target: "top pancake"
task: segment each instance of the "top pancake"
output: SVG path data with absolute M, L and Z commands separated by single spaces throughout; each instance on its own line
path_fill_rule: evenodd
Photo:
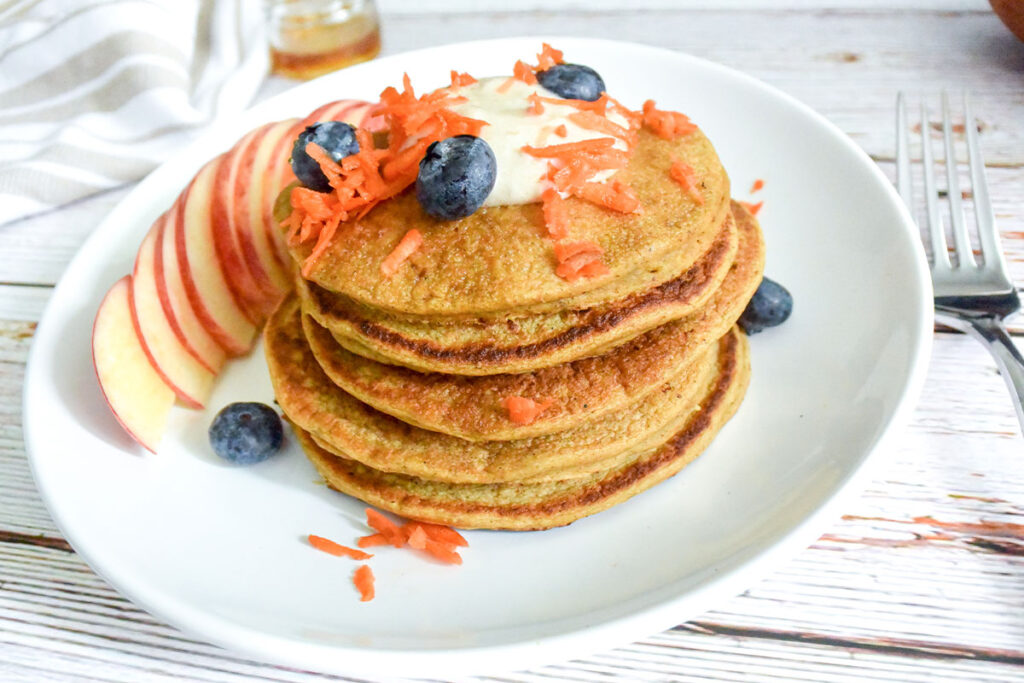
M 392 313 L 433 318 L 534 313 L 592 306 L 620 299 L 680 276 L 710 248 L 728 211 L 729 180 L 709 140 L 699 131 L 668 142 L 642 129 L 629 165 L 615 176 L 633 186 L 643 211 L 624 215 L 572 197 L 567 200 L 570 240 L 591 240 L 601 245 L 610 275 L 568 282 L 555 274 L 556 263 L 550 240 L 545 238 L 540 204 L 487 207 L 457 221 L 439 221 L 425 214 L 411 190 L 378 206 L 361 219 L 343 226 L 307 278 L 323 289 L 349 297 L 357 303 Z M 424 243 L 391 278 L 380 274 L 380 263 L 410 228 L 419 229 Z M 700 182 L 703 205 L 696 204 L 668 174 L 673 156 L 692 166 Z M 293 247 L 293 257 L 302 262 L 310 251 L 309 243 Z

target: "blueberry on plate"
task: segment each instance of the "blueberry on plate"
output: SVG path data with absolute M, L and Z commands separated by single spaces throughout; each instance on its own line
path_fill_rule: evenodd
M 586 66 L 575 64 L 557 64 L 546 70 L 537 73 L 537 79 L 542 86 L 563 98 L 590 101 L 596 101 L 606 89 L 603 80 L 597 72 Z
M 253 402 L 237 402 L 228 405 L 219 412 L 213 420 L 209 429 L 209 440 L 214 452 L 223 459 L 239 464 L 252 464 L 263 461 L 278 451 L 283 443 L 283 429 L 281 419 L 273 409 L 265 404 Z
M 495 185 L 497 172 L 495 155 L 487 142 L 480 138 L 469 135 L 461 135 L 434 142 L 428 148 L 420 163 L 416 184 L 416 197 L 426 213 L 440 220 L 453 220 L 472 215 L 483 203 Z
M 792 297 L 788 290 L 776 282 L 764 276 L 761 283 L 739 319 L 739 324 L 748 335 L 756 334 L 766 328 L 776 326 L 786 321 L 792 312 L 793 302 Z
M 293 146 L 291 164 L 293 171 L 300 182 L 309 189 L 324 193 L 332 191 L 328 180 L 321 170 L 319 164 L 306 153 L 305 148 L 311 142 L 317 144 L 335 161 L 340 161 L 344 158 L 359 151 L 359 145 L 355 135 L 355 129 L 348 123 L 337 121 L 327 121 L 310 125 L 298 135 Z

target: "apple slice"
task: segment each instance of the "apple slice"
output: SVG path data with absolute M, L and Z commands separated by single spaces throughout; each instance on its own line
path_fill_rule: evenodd
M 361 100 L 343 99 L 322 105 L 313 111 L 302 120 L 302 128 L 321 121 L 344 121 L 356 126 L 361 125 L 364 117 L 360 110 L 367 109 L 373 105 Z
M 212 233 L 215 249 L 227 282 L 235 299 L 252 323 L 261 325 L 271 311 L 266 309 L 266 300 L 273 297 L 273 288 L 265 276 L 261 279 L 250 267 L 245 256 L 247 235 L 242 234 L 238 209 L 243 199 L 237 194 L 239 187 L 239 178 L 251 175 L 251 158 L 255 145 L 265 132 L 265 126 L 249 132 L 229 151 L 222 156 L 214 177 L 210 212 L 212 224 Z
M 178 339 L 194 358 L 213 374 L 217 374 L 225 363 L 226 353 L 200 321 L 188 298 L 179 267 L 176 246 L 176 225 L 184 196 L 184 192 L 167 213 L 155 225 L 158 233 L 154 267 L 160 301 L 166 317 Z
M 210 393 L 215 375 L 192 356 L 176 334 L 169 321 L 161 304 L 155 269 L 155 260 L 158 249 L 159 225 L 154 225 L 141 244 L 132 273 L 132 306 L 133 322 L 144 350 L 154 369 L 182 402 L 192 408 L 202 408 Z
M 288 151 L 294 140 L 292 133 L 296 119 L 274 123 L 263 137 L 252 159 L 251 172 L 248 177 L 240 177 L 240 181 L 245 182 L 249 191 L 245 198 L 243 214 L 247 221 L 250 241 L 253 248 L 250 255 L 256 258 L 263 271 L 273 283 L 276 293 L 273 302 L 275 306 L 293 286 L 291 260 L 282 258 L 283 240 L 277 236 L 278 229 L 272 215 L 268 218 L 264 212 L 268 196 L 272 204 L 283 184 L 279 184 L 280 166 L 287 166 Z
M 94 367 L 103 394 L 116 419 L 133 439 L 154 453 L 164 431 L 168 414 L 176 396 L 151 365 L 133 323 L 132 314 L 132 291 L 131 276 L 126 276 L 113 285 L 104 298 L 95 317 L 92 335 L 92 351 Z
M 175 238 L 179 269 L 189 302 L 202 324 L 229 354 L 242 355 L 251 348 L 257 329 L 233 295 L 214 243 L 214 225 L 210 214 L 213 183 L 218 165 L 223 157 L 217 157 L 202 168 L 187 189 L 175 226 Z

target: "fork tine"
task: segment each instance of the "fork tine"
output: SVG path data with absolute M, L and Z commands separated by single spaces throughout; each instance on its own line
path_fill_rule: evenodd
M 950 216 L 958 259 L 959 267 L 974 267 L 976 263 L 966 228 L 962 209 L 961 192 L 959 188 L 956 150 L 953 143 L 952 128 L 947 91 L 942 91 L 942 108 L 945 164 L 946 162 L 948 199 L 950 204 Z
M 933 255 L 933 268 L 943 266 L 948 270 L 950 263 L 945 233 L 941 220 L 939 209 L 934 172 L 934 161 L 931 146 L 929 117 L 926 105 L 922 101 L 921 108 L 921 129 L 922 155 L 926 209 L 927 225 L 931 240 Z
M 999 240 L 996 233 L 997 229 L 984 172 L 984 164 L 980 151 L 976 123 L 968 96 L 965 91 L 964 96 L 965 128 L 970 166 L 975 212 L 983 258 L 986 268 L 999 268 L 1004 275 L 1007 271 Z
M 897 190 L 908 210 L 913 214 L 914 209 L 913 202 L 913 191 L 911 177 L 911 162 L 909 150 L 908 127 L 904 93 L 900 91 L 897 98 L 897 117 L 896 121 L 897 139 L 896 159 L 897 163 Z

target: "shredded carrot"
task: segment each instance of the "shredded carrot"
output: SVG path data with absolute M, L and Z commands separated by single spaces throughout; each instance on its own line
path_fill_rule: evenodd
M 548 188 L 542 194 L 542 210 L 549 237 L 558 240 L 568 236 L 568 217 L 564 200 L 555 188 Z
M 583 128 L 608 134 L 622 139 L 628 141 L 630 137 L 630 130 L 615 123 L 606 117 L 602 116 L 590 111 L 579 111 L 569 115 L 569 120 Z
M 462 558 L 452 545 L 434 540 L 428 538 L 425 542 L 424 550 L 433 557 L 448 564 L 462 565 Z
M 753 203 L 740 201 L 742 202 L 738 202 L 747 209 L 752 215 L 756 216 L 762 208 L 764 202 Z
M 408 535 L 408 545 L 414 549 L 425 550 L 428 539 L 426 532 L 419 524 L 412 524 L 412 530 Z
M 752 194 L 757 192 L 764 187 L 764 179 L 756 179 L 753 184 L 750 191 Z
M 513 68 L 513 78 L 515 79 L 531 85 L 537 83 L 537 79 L 533 68 L 528 65 L 521 60 L 518 60 Z
M 541 115 L 544 111 L 544 106 L 539 97 L 535 92 L 526 98 L 532 103 L 531 106 L 527 108 L 527 113 L 533 115 Z
M 539 148 L 528 145 L 522 146 L 522 151 L 537 158 L 562 158 L 569 157 L 574 154 L 600 154 L 612 149 L 615 143 L 614 137 L 602 137 L 574 142 L 557 144 Z
M 453 546 L 468 547 L 468 543 L 466 539 L 454 529 L 450 527 L 437 524 L 422 522 L 417 522 L 429 538 L 433 540 L 449 544 Z
M 654 100 L 647 100 L 643 105 L 642 113 L 643 117 L 643 124 L 660 137 L 671 140 L 693 132 L 697 130 L 697 126 L 691 122 L 689 118 L 678 112 L 662 110 L 657 109 Z
M 673 156 L 671 157 L 672 163 L 670 169 L 670 175 L 687 193 L 697 204 L 702 205 L 706 202 L 700 189 L 695 170 L 689 165 Z
M 360 548 L 364 548 L 385 545 L 391 545 L 392 543 L 388 538 L 388 537 L 381 533 L 376 533 L 361 537 L 357 540 L 357 544 Z
M 308 540 L 311 546 L 323 552 L 336 556 L 347 556 L 353 559 L 360 560 L 370 559 L 373 555 L 348 547 L 341 545 L 330 540 L 316 535 L 310 534 Z
M 367 525 L 385 537 L 389 543 L 397 547 L 402 547 L 407 541 L 406 536 L 402 529 L 396 524 L 379 512 L 369 507 L 364 510 L 367 518 Z
M 453 88 L 456 88 L 476 83 L 478 80 L 466 73 L 460 73 L 452 69 L 451 74 L 451 84 Z
M 353 577 L 353 582 L 355 586 L 360 593 L 360 601 L 364 602 L 371 601 L 375 596 L 375 578 L 371 568 L 367 565 L 362 565 L 355 570 Z
M 554 244 L 554 254 L 559 263 L 555 271 L 557 275 L 571 282 L 583 277 L 593 277 L 606 274 L 609 272 L 606 266 L 602 263 L 603 251 L 599 244 L 589 241 L 566 242 L 565 241 Z
M 543 43 L 541 52 L 537 55 L 538 63 L 536 69 L 538 71 L 543 71 L 548 69 L 557 64 L 563 63 L 563 52 L 553 48 L 548 43 Z
M 416 229 L 410 229 L 402 238 L 396 246 L 381 263 L 380 269 L 382 274 L 386 277 L 390 277 L 394 275 L 402 264 L 419 248 L 422 243 L 422 234 Z
M 541 413 L 550 407 L 554 402 L 550 399 L 546 399 L 540 402 L 528 398 L 517 396 L 511 396 L 503 399 L 502 403 L 506 410 L 511 421 L 519 425 L 528 425 L 533 423 Z
M 554 131 L 556 135 L 562 137 L 566 137 L 568 134 L 567 128 L 564 124 L 560 124 Z

